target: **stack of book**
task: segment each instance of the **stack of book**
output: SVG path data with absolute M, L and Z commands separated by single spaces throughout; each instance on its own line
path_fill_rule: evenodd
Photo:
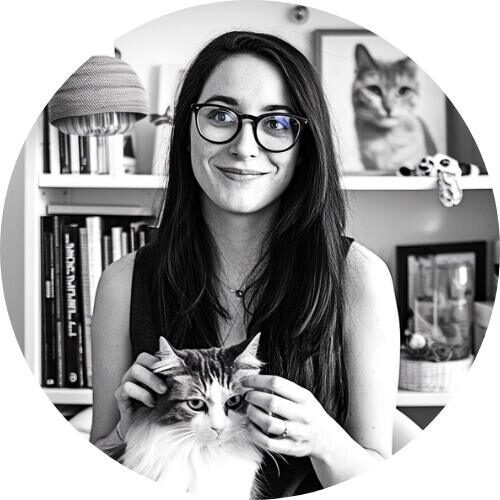
M 91 318 L 98 281 L 103 270 L 114 261 L 150 242 L 154 236 L 154 230 L 151 219 L 146 219 L 140 216 L 60 215 L 41 216 L 42 327 L 42 385 L 46 387 L 59 387 L 75 388 L 92 387 L 91 346 Z
M 45 110 L 43 121 L 44 127 L 44 173 L 53 175 L 66 174 L 97 174 L 108 173 L 112 175 L 134 174 L 136 168 L 133 150 L 130 136 L 119 134 L 103 137 L 99 142 L 96 136 L 83 136 L 71 135 L 64 133 L 48 122 L 47 114 Z

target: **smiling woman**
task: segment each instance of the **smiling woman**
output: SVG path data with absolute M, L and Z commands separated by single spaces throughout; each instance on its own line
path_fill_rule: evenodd
M 202 49 L 185 74 L 176 104 L 169 159 L 170 175 L 156 241 L 110 266 L 103 274 L 98 289 L 93 319 L 94 406 L 91 440 L 104 451 L 126 447 L 134 435 L 136 408 L 162 406 L 166 389 L 157 370 L 159 335 L 165 337 L 175 352 L 216 348 L 239 349 L 259 337 L 257 358 L 264 363 L 261 375 L 253 373 L 234 390 L 230 376 L 212 377 L 188 396 L 179 396 L 185 426 L 190 429 L 192 442 L 189 453 L 199 454 L 223 446 L 222 429 L 207 425 L 219 405 L 221 421 L 237 418 L 245 407 L 245 428 L 253 446 L 264 452 L 264 460 L 255 482 L 262 486 L 258 497 L 273 498 L 313 491 L 349 479 L 390 455 L 398 371 L 399 331 L 393 288 L 389 272 L 380 259 L 345 235 L 345 207 L 327 107 L 316 73 L 302 53 L 281 39 L 264 33 L 232 32 L 219 36 Z M 252 368 L 252 358 L 243 356 L 243 369 Z M 192 376 L 192 369 L 182 367 L 179 376 Z M 214 438 L 207 444 L 207 432 Z

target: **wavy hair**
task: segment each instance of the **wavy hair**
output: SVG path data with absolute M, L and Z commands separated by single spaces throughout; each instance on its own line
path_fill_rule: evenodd
M 298 162 L 292 180 L 281 198 L 275 223 L 266 238 L 260 260 L 251 275 L 244 299 L 248 337 L 262 331 L 259 352 L 266 363 L 266 372 L 283 376 L 310 390 L 334 419 L 343 424 L 347 407 L 347 381 L 343 352 L 344 270 L 347 247 L 344 235 L 346 211 L 327 104 L 316 72 L 304 55 L 284 40 L 269 34 L 241 31 L 235 31 L 220 35 L 203 48 L 186 71 L 176 103 L 169 155 L 169 182 L 165 192 L 157 237 L 153 248 L 159 265 L 154 286 L 160 330 L 177 347 L 192 348 L 218 345 L 218 321 L 229 316 L 218 299 L 219 285 L 215 271 L 218 257 L 214 240 L 202 215 L 200 189 L 192 171 L 189 149 L 191 115 L 190 104 L 197 102 L 208 77 L 223 60 L 236 54 L 251 54 L 268 60 L 278 68 L 288 86 L 294 111 L 309 121 L 299 142 Z

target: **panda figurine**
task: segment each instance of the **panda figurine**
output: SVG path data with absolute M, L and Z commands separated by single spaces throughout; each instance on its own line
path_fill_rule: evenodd
M 450 156 L 440 153 L 426 156 L 416 166 L 412 168 L 404 166 L 399 168 L 397 174 L 403 176 L 422 176 L 437 177 L 437 181 L 440 201 L 445 207 L 452 207 L 458 205 L 463 198 L 463 194 L 458 182 L 458 177 L 465 175 L 479 175 L 480 171 L 476 165 L 460 162 Z

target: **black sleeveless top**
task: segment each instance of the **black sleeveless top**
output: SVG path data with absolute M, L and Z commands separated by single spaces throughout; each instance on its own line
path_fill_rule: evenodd
M 153 284 L 157 267 L 151 245 L 147 245 L 140 248 L 136 254 L 133 272 L 130 311 L 130 336 L 132 351 L 132 359 L 136 359 L 141 352 L 146 352 L 153 354 L 158 351 L 159 323 L 159 314 L 156 310 L 156 301 L 153 295 Z M 295 457 L 287 456 L 286 459 L 277 456 L 271 457 L 266 454 L 258 479 L 262 487 L 262 499 L 280 498 L 308 493 L 323 489 L 318 479 L 308 457 Z M 345 237 L 345 256 L 353 240 L 352 239 Z

